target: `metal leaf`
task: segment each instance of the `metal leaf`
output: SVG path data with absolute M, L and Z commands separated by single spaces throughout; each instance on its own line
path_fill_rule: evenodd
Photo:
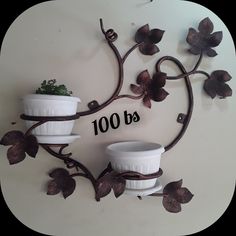
M 125 190 L 126 180 L 122 177 L 115 177 L 113 178 L 112 179 L 112 188 L 114 192 L 115 197 L 117 198 L 121 195 L 122 195 Z
M 76 181 L 71 177 L 67 177 L 63 180 L 66 180 L 63 182 L 62 191 L 63 196 L 65 199 L 69 196 L 74 192 L 76 185 Z
M 170 183 L 165 186 L 163 190 L 164 197 L 163 198 L 163 205 L 167 211 L 171 212 L 176 213 L 181 211 L 181 203 L 187 203 L 192 199 L 193 195 L 187 188 L 182 188 L 182 180 L 178 180 L 180 181 L 172 182 Z
M 181 180 L 168 183 L 164 188 L 163 191 L 164 194 L 170 194 L 175 193 L 177 189 L 181 188 L 183 180 L 181 178 Z
M 181 188 L 177 190 L 175 195 L 175 199 L 179 202 L 182 203 L 186 203 L 190 202 L 194 195 L 186 188 Z
M 230 81 L 232 77 L 231 76 L 227 71 L 223 70 L 217 70 L 211 73 L 211 78 L 217 79 L 217 80 L 221 82 L 225 82 Z
M 166 83 L 166 79 L 167 77 L 165 73 L 161 72 L 156 72 L 155 74 L 154 72 L 152 79 L 153 79 L 152 82 L 151 86 L 157 87 L 159 88 L 164 87 L 164 86 Z
M 124 191 L 126 182 L 124 178 L 120 176 L 119 175 L 117 172 L 113 171 L 111 172 L 106 174 L 97 180 L 97 185 L 96 183 L 97 189 L 96 195 L 98 199 L 106 196 L 107 195 L 111 192 L 111 189 L 113 189 L 116 198 L 118 198 Z
M 215 50 L 210 48 L 210 49 L 207 50 L 206 53 L 209 57 L 214 57 L 218 55 Z
M 160 42 L 162 38 L 165 31 L 158 29 L 152 29 L 150 32 L 149 39 L 151 42 L 155 44 Z
M 151 101 L 148 95 L 146 95 L 145 97 L 144 95 L 143 102 L 144 106 L 149 107 L 147 108 L 151 108 Z
M 149 32 L 149 25 L 147 24 L 143 26 L 138 29 L 135 35 L 135 41 L 138 43 L 144 42 L 146 38 L 147 36 L 148 38 Z
M 222 31 L 217 31 L 219 32 L 215 32 L 212 34 L 211 35 L 208 40 L 208 43 L 210 47 L 214 47 L 218 46 L 221 42 L 223 38 L 223 34 Z
M 217 94 L 216 91 L 217 82 L 216 81 L 211 79 L 206 79 L 208 80 L 205 80 L 203 88 L 206 93 L 213 99 L 215 98 Z
M 105 175 L 106 174 L 112 172 L 112 169 L 113 171 L 110 161 L 107 166 L 98 177 L 98 179 L 99 179 Z
M 189 30 L 186 40 L 189 44 L 193 46 L 197 46 L 199 42 L 199 37 L 197 31 L 193 28 L 189 28 Z
M 18 143 L 8 149 L 7 153 L 7 157 L 9 161 L 10 165 L 18 163 L 24 160 L 26 156 L 24 149 L 24 144 L 19 142 Z
M 97 186 L 97 190 L 96 194 L 98 198 L 100 198 L 104 197 L 110 193 L 112 188 L 111 183 L 111 177 L 110 173 L 107 173 L 99 179 L 98 180 L 96 186 Z
M 107 195 L 111 192 L 111 187 L 109 183 L 105 182 L 100 182 L 99 180 L 97 187 L 97 192 L 96 194 L 99 199 L 106 196 Z
M 229 85 L 224 82 L 231 80 L 231 77 L 227 71 L 222 70 L 218 70 L 213 72 L 212 71 L 211 77 L 204 81 L 204 87 L 203 87 L 205 91 L 211 98 L 215 98 L 216 95 L 218 95 L 222 98 L 229 97 L 227 96 L 232 96 L 232 90 Z
M 54 169 L 49 175 L 51 177 L 55 179 L 50 182 L 52 186 L 50 187 L 54 188 L 52 187 L 56 188 L 55 192 L 58 193 L 58 188 L 60 192 L 61 190 L 63 195 L 63 196 L 65 199 L 73 193 L 75 189 L 76 185 L 76 183 L 74 179 L 72 178 L 67 170 L 62 168 L 56 168 L 58 169 Z
M 137 94 L 141 95 L 144 91 L 142 87 L 140 86 L 134 85 L 136 84 L 131 84 L 130 87 L 131 91 L 135 94 Z
M 50 195 L 54 195 L 58 194 L 61 190 L 56 181 L 54 180 L 52 180 L 48 182 L 47 189 L 47 194 Z
M 66 169 L 62 168 L 58 168 L 56 169 L 55 169 L 49 173 L 49 175 L 51 178 L 55 178 L 56 180 L 56 178 L 65 177 L 69 176 L 69 173 Z
M 28 135 L 30 136 L 25 137 L 25 150 L 28 155 L 32 157 L 35 157 L 38 151 L 39 147 L 37 140 L 38 139 L 34 136 L 32 135 Z
M 197 55 L 201 53 L 199 52 L 203 52 L 206 53 L 209 57 L 213 57 L 217 55 L 217 53 L 213 50 L 211 50 L 211 47 L 215 47 L 219 45 L 222 40 L 223 36 L 222 31 L 220 31 L 212 33 L 214 27 L 213 24 L 208 17 L 207 17 L 200 22 L 198 27 L 199 31 L 198 33 L 194 28 L 190 28 L 187 36 L 186 41 L 192 46 L 189 50 L 191 54 Z
M 221 85 L 217 87 L 216 92 L 221 98 L 225 98 L 231 96 L 232 96 L 232 90 L 228 84 L 222 83 L 223 84 L 219 84 Z
M 143 85 L 144 87 L 148 86 L 151 82 L 151 78 L 149 73 L 148 70 L 145 70 L 141 72 L 137 77 L 137 84 Z
M 211 20 L 207 17 L 203 19 L 199 24 L 198 28 L 201 33 L 206 35 L 211 33 L 213 31 L 214 27 L 214 26 Z
M 160 102 L 164 100 L 169 94 L 166 90 L 162 88 L 156 89 L 154 88 L 151 94 L 151 99 L 155 101 Z
M 164 196 L 163 199 L 162 203 L 163 203 L 164 208 L 169 212 L 173 213 L 177 213 L 181 211 L 181 204 L 175 199 L 170 196 Z
M 201 49 L 200 49 L 196 47 L 193 46 L 189 49 L 188 50 L 191 54 L 198 55 L 201 53 Z
M 2 138 L 0 142 L 1 145 L 6 145 L 4 146 L 10 145 L 14 145 L 18 142 L 22 141 L 24 138 L 24 134 L 20 131 L 15 130 L 13 131 L 7 132 Z
M 150 56 L 155 54 L 160 51 L 159 50 L 159 49 L 155 44 L 149 43 L 144 43 L 140 45 L 139 48 L 140 52 L 145 55 L 150 55 Z

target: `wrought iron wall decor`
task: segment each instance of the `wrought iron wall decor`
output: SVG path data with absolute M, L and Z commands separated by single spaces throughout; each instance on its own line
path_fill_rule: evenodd
M 63 168 L 57 168 L 51 171 L 49 175 L 52 179 L 47 184 L 47 195 L 54 195 L 62 192 L 65 199 L 75 191 L 76 183 L 73 177 L 80 176 L 90 180 L 95 191 L 95 197 L 97 201 L 108 194 L 113 190 L 116 198 L 124 192 L 126 180 L 145 180 L 160 177 L 163 172 L 160 168 L 158 172 L 147 175 L 132 171 L 128 171 L 123 173 L 118 173 L 112 169 L 110 162 L 106 169 L 96 179 L 87 167 L 72 158 L 72 153 L 63 153 L 68 144 L 42 144 L 38 143 L 37 138 L 31 133 L 33 129 L 47 122 L 54 121 L 66 121 L 79 119 L 80 117 L 90 115 L 99 111 L 107 106 L 117 99 L 126 98 L 137 100 L 142 99 L 144 106 L 151 108 L 153 102 L 162 102 L 169 94 L 164 87 L 167 80 L 171 80 L 184 79 L 188 95 L 188 107 L 187 112 L 178 114 L 177 118 L 177 122 L 182 124 L 182 128 L 175 138 L 164 148 L 166 152 L 175 146 L 183 136 L 189 124 L 192 115 L 193 105 L 193 95 L 192 88 L 189 76 L 195 74 L 202 74 L 206 79 L 204 82 L 204 90 L 212 99 L 217 96 L 222 99 L 232 95 L 232 91 L 227 82 L 232 78 L 226 70 L 218 70 L 214 71 L 210 74 L 204 71 L 198 69 L 202 60 L 204 55 L 210 57 L 214 57 L 218 54 L 213 48 L 219 45 L 222 40 L 223 36 L 221 31 L 213 33 L 213 24 L 209 18 L 205 18 L 199 24 L 198 31 L 193 28 L 189 29 L 186 40 L 190 46 L 189 53 L 198 56 L 196 64 L 191 71 L 187 71 L 179 60 L 171 56 L 165 56 L 159 59 L 156 64 L 156 72 L 151 76 L 147 70 L 142 71 L 138 76 L 135 84 L 131 84 L 130 88 L 133 94 L 119 94 L 123 85 L 124 73 L 124 64 L 129 55 L 138 48 L 141 53 L 145 55 L 151 56 L 159 52 L 157 45 L 162 39 L 164 31 L 156 28 L 151 30 L 147 24 L 138 29 L 134 38 L 136 43 L 122 57 L 114 43 L 118 39 L 118 34 L 112 29 L 105 30 L 102 19 L 100 19 L 100 26 L 107 43 L 113 52 L 116 58 L 119 70 L 118 75 L 118 82 L 115 90 L 108 100 L 100 104 L 94 100 L 88 103 L 88 110 L 77 113 L 71 116 L 29 116 L 22 113 L 21 118 L 24 120 L 36 121 L 37 122 L 24 133 L 17 130 L 7 132 L 0 141 L 0 145 L 11 146 L 6 153 L 10 164 L 15 164 L 24 160 L 27 154 L 31 157 L 35 157 L 40 146 L 53 156 L 63 161 L 68 169 L 74 169 L 73 174 Z M 181 211 L 181 204 L 189 202 L 192 199 L 193 195 L 188 189 L 182 186 L 182 180 L 167 184 L 164 188 L 162 193 L 153 193 L 151 196 L 163 197 L 163 205 L 167 211 L 176 213 Z M 181 74 L 174 76 L 169 76 L 165 73 L 161 71 L 161 64 L 166 61 L 172 61 L 179 69 Z M 58 146 L 59 150 L 57 153 L 53 148 Z

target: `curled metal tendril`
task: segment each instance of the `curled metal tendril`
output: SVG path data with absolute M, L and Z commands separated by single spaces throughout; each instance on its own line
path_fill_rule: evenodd
M 118 36 L 118 34 L 112 29 L 110 29 L 106 31 L 105 35 L 107 40 L 110 40 L 108 41 L 113 42 L 117 40 Z
M 78 172 L 79 169 L 75 163 L 69 160 L 64 160 L 64 164 L 65 163 L 67 168 L 70 169 L 75 168 Z

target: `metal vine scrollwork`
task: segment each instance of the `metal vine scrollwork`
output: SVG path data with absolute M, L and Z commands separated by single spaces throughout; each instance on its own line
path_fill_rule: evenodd
M 135 43 L 122 57 L 114 43 L 118 38 L 118 34 L 112 29 L 105 30 L 102 19 L 100 19 L 100 26 L 107 43 L 115 55 L 118 67 L 118 82 L 115 90 L 108 100 L 100 104 L 95 100 L 88 103 L 88 110 L 77 113 L 71 116 L 49 117 L 29 116 L 22 113 L 21 118 L 24 120 L 36 121 L 36 123 L 24 133 L 16 130 L 6 133 L 1 139 L 0 144 L 6 146 L 11 146 L 6 153 L 10 164 L 15 164 L 24 160 L 27 154 L 31 157 L 35 157 L 38 151 L 39 145 L 53 156 L 63 161 L 70 172 L 63 168 L 57 168 L 51 171 L 49 175 L 52 179 L 48 182 L 47 195 L 54 195 L 61 192 L 65 199 L 74 192 L 76 185 L 74 178 L 77 176 L 86 178 L 90 180 L 95 190 L 95 197 L 97 201 L 109 194 L 112 190 L 117 198 L 124 192 L 125 188 L 126 179 L 133 180 L 142 180 L 156 178 L 162 175 L 163 171 L 161 169 L 156 173 L 149 175 L 145 175 L 131 171 L 120 173 L 114 171 L 109 163 L 106 169 L 96 179 L 86 166 L 72 158 L 72 153 L 63 153 L 68 144 L 39 144 L 35 136 L 31 135 L 32 130 L 46 122 L 55 121 L 62 121 L 79 119 L 80 117 L 90 115 L 99 111 L 118 99 L 126 98 L 136 100 L 142 99 L 143 104 L 148 108 L 152 108 L 152 102 L 161 102 L 165 100 L 169 94 L 165 87 L 166 80 L 174 80 L 183 79 L 188 93 L 188 108 L 186 113 L 178 113 L 177 120 L 182 126 L 178 134 L 169 144 L 164 147 L 166 152 L 175 146 L 183 136 L 189 124 L 192 114 L 194 102 L 190 76 L 194 74 L 200 74 L 206 77 L 203 88 L 207 95 L 214 99 L 217 95 L 222 99 L 232 95 L 232 90 L 227 83 L 231 78 L 230 74 L 226 71 L 221 69 L 213 71 L 210 75 L 204 71 L 198 69 L 204 56 L 215 57 L 217 53 L 214 48 L 218 46 L 222 41 L 223 35 L 222 31 L 213 32 L 214 26 L 210 19 L 207 17 L 200 22 L 197 30 L 193 28 L 189 29 L 186 40 L 190 47 L 188 52 L 199 57 L 195 65 L 189 73 L 178 59 L 171 56 L 165 56 L 159 59 L 156 64 L 156 70 L 152 77 L 147 70 L 140 71 L 137 77 L 136 82 L 130 85 L 131 94 L 120 94 L 124 78 L 124 64 L 129 55 L 138 48 L 141 53 L 148 56 L 152 56 L 160 51 L 159 47 L 155 44 L 159 44 L 164 36 L 165 30 L 156 29 L 149 29 L 149 25 L 147 24 L 139 28 L 136 33 L 134 39 Z M 150 196 L 163 197 L 163 206 L 167 211 L 176 213 L 181 211 L 181 204 L 187 203 L 192 199 L 193 195 L 188 189 L 182 186 L 182 180 L 166 184 L 163 189 L 163 193 L 154 193 Z M 166 61 L 171 61 L 179 68 L 180 74 L 176 76 L 169 76 L 161 70 L 161 64 Z M 58 152 L 55 151 L 55 147 L 59 148 Z

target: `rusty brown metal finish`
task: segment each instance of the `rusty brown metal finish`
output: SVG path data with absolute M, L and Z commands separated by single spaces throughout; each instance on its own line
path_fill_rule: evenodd
M 75 115 L 67 116 L 30 116 L 23 114 L 20 115 L 20 118 L 24 120 L 37 121 L 45 122 L 54 121 L 61 121 L 74 120 L 79 119 L 80 116 L 77 112 Z
M 163 171 L 160 167 L 159 171 L 156 172 L 151 174 L 142 174 L 138 172 L 130 171 L 126 171 L 122 173 L 118 173 L 120 174 L 117 176 L 121 176 L 125 179 L 130 180 L 147 180 L 156 178 L 160 177 L 163 173 Z
M 183 74 L 179 79 L 181 78 L 185 78 L 184 79 L 188 94 L 188 106 L 187 113 L 186 115 L 182 114 L 179 115 L 177 121 L 178 122 L 183 121 L 181 122 L 183 125 L 180 131 L 177 135 L 169 144 L 165 146 L 165 151 L 167 151 L 174 147 L 180 140 L 183 136 L 186 131 L 192 116 L 194 101 L 192 88 L 191 83 L 189 79 L 189 75 L 187 75 L 187 72 L 181 62 L 177 59 L 171 56 L 166 56 L 164 57 L 163 57 L 159 60 L 158 61 L 156 65 L 156 70 L 160 72 L 161 72 L 161 67 L 160 69 L 161 64 L 165 61 L 170 61 L 176 64 L 180 70 Z M 173 77 L 170 78 L 173 79 Z M 184 120 L 183 118 L 184 116 Z
M 105 30 L 104 28 L 102 19 L 100 19 L 100 26 L 101 30 L 104 35 L 107 42 L 111 49 L 114 53 L 117 60 L 119 70 L 118 75 L 118 82 L 115 90 L 109 99 L 100 105 L 95 99 L 88 104 L 89 110 L 76 113 L 75 115 L 69 116 L 56 116 L 58 117 L 53 116 L 49 117 L 49 116 L 42 117 L 38 116 L 29 116 L 22 114 L 20 117 L 25 120 L 37 121 L 41 122 L 30 128 L 28 132 L 39 125 L 51 121 L 63 121 L 79 119 L 81 116 L 85 116 L 93 114 L 101 110 L 107 106 L 115 100 L 122 98 L 139 99 L 143 98 L 144 93 L 138 96 L 128 95 L 121 95 L 119 94 L 123 85 L 124 75 L 123 65 L 130 53 L 142 44 L 142 42 L 140 42 L 131 47 L 122 58 L 117 48 L 113 43 L 118 37 L 118 35 L 113 29 Z M 185 69 L 181 62 L 177 59 L 173 57 L 169 56 L 163 57 L 157 62 L 156 67 L 157 72 L 161 72 L 160 65 L 165 61 L 171 61 L 175 63 L 179 68 L 182 73 L 180 76 L 174 77 L 166 77 L 170 80 L 184 78 L 188 93 L 188 102 L 189 104 L 187 113 L 184 119 L 181 120 L 181 116 L 178 117 L 177 122 L 182 123 L 183 126 L 179 133 L 165 148 L 165 151 L 167 151 L 174 147 L 183 136 L 187 128 L 191 118 L 193 107 L 193 96 L 191 84 L 189 79 L 189 75 L 195 73 L 200 63 L 202 58 L 202 54 L 200 54 L 200 57 L 196 65 L 192 71 L 188 73 Z
M 65 163 L 69 163 L 73 164 L 73 167 L 77 167 L 81 170 L 83 171 L 87 178 L 88 179 L 90 180 L 94 188 L 94 189 L 96 193 L 96 180 L 92 173 L 90 172 L 88 168 L 81 163 L 69 157 L 70 155 L 71 157 L 71 153 L 67 154 L 58 153 L 51 149 L 53 148 L 51 147 L 60 146 L 63 148 L 65 148 L 65 145 L 60 145 L 40 144 L 42 148 L 48 152 L 48 153 L 57 158 L 65 162 Z M 97 202 L 98 201 L 100 200 L 96 198 Z

